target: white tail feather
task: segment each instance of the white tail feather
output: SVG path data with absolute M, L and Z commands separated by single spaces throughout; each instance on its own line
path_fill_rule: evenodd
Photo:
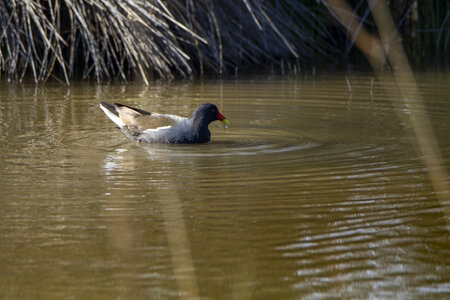
M 102 105 L 100 103 L 100 107 L 111 120 L 117 125 L 121 128 L 123 128 L 126 124 L 116 115 L 110 111 Z

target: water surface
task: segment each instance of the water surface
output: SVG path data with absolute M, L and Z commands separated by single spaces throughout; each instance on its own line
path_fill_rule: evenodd
M 155 83 L 148 88 L 139 84 L 119 85 L 76 84 L 71 87 L 50 83 L 37 87 L 32 84 L 0 84 L 0 268 L 0 299 L 162 299 L 194 296 L 207 299 L 358 298 L 446 298 L 450 296 L 450 250 L 449 235 L 441 203 L 434 192 L 424 160 L 415 147 L 415 137 L 400 115 L 409 113 L 370 74 L 348 76 L 338 74 L 328 77 Z M 188 115 L 202 102 L 214 102 L 232 124 L 227 130 L 218 122 L 211 124 L 212 143 L 197 145 L 137 145 L 126 138 L 97 106 L 100 101 L 119 102 L 153 111 Z M 448 74 L 419 74 L 420 89 L 443 157 L 442 163 L 448 172 L 450 164 L 450 116 Z

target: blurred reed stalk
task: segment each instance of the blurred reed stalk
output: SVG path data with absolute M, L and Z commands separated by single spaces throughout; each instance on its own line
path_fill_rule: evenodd
M 182 204 L 178 196 L 176 185 L 170 182 L 166 182 L 162 188 L 158 189 L 158 199 L 160 200 L 162 216 L 164 220 L 166 234 L 168 242 L 168 246 L 170 253 L 174 275 L 178 288 L 178 297 L 181 299 L 199 299 L 199 292 L 195 270 L 195 266 L 193 260 L 191 252 L 191 248 L 185 223 L 183 213 Z
M 328 7 L 339 20 L 360 50 L 364 53 L 379 77 L 381 83 L 385 85 L 385 91 L 393 99 L 401 99 L 403 103 L 402 109 L 397 109 L 399 118 L 406 124 L 406 128 L 412 128 L 416 147 L 423 157 L 431 183 L 442 208 L 448 228 L 450 224 L 450 209 L 448 177 L 430 121 L 411 68 L 401 42 L 401 38 L 387 6 L 384 0 L 367 0 L 377 26 L 380 38 L 366 32 L 358 16 L 345 0 L 327 0 Z M 386 85 L 395 83 L 397 87 L 395 92 Z M 388 61 L 392 70 L 391 72 L 387 66 Z
M 389 12 L 395 21 L 395 28 L 402 37 L 402 44 L 405 51 L 413 64 L 414 67 L 432 67 L 439 70 L 443 69 L 448 71 L 450 59 L 449 53 L 450 35 L 450 2 L 437 0 L 422 1 L 412 0 L 386 0 L 386 4 Z M 340 46 L 345 48 L 345 52 L 352 57 L 358 57 L 358 52 L 351 51 L 355 46 L 367 53 L 371 52 L 360 48 L 365 47 L 370 49 L 371 44 L 376 41 L 371 38 L 371 33 L 378 31 L 376 22 L 373 17 L 369 3 L 365 0 L 348 0 L 344 1 L 336 0 L 322 0 L 321 2 L 328 7 L 334 5 L 336 9 L 329 9 L 339 22 L 345 21 L 347 29 L 351 37 L 342 42 Z M 373 45 L 374 49 L 379 46 Z M 354 40 L 356 36 L 359 40 Z M 372 52 L 377 52 L 376 48 Z M 370 55 L 366 58 L 371 59 Z
M 408 119 L 407 123 L 411 126 L 414 132 L 420 154 L 422 154 L 428 171 L 429 177 L 442 208 L 448 227 L 450 224 L 450 209 L 448 175 L 445 168 L 428 114 L 411 68 L 402 45 L 400 37 L 384 0 L 368 0 L 370 6 L 376 23 L 379 29 L 379 33 L 390 63 L 392 67 L 395 81 L 406 108 L 409 114 L 403 117 Z
M 212 0 L 173 0 L 169 1 L 153 0 L 3 0 L 0 4 L 0 71 L 9 80 L 21 80 L 30 74 L 35 82 L 44 82 L 50 77 L 61 78 L 68 84 L 73 78 L 93 78 L 98 81 L 120 78 L 124 80 L 140 77 L 146 84 L 155 76 L 166 78 L 199 76 L 207 73 L 228 74 L 262 68 L 272 63 L 279 65 L 282 58 L 286 61 L 295 60 L 307 61 L 316 56 L 326 56 L 333 52 L 333 48 L 323 41 L 330 36 L 320 5 L 315 1 L 294 1 L 232 0 L 219 2 Z

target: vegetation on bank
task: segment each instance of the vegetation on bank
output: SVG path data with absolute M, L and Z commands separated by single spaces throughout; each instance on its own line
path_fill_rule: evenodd
M 275 69 L 281 72 L 291 72 L 307 68 L 334 65 L 350 62 L 357 53 L 352 43 L 327 7 L 329 1 L 297 0 L 278 1 L 246 0 L 215 1 L 211 0 L 120 0 L 1 0 L 0 5 L 0 65 L 2 79 L 21 80 L 26 77 L 31 77 L 38 83 L 52 77 L 68 82 L 76 78 L 90 78 L 98 81 L 116 79 L 127 80 L 140 77 L 147 83 L 152 78 L 192 77 L 211 74 L 238 74 Z M 446 61 L 450 36 L 450 5 L 445 1 L 434 0 L 426 1 L 404 0 L 390 2 L 393 15 L 409 54 L 418 62 L 428 57 Z M 349 2 L 367 29 L 376 33 L 366 1 L 356 0 Z

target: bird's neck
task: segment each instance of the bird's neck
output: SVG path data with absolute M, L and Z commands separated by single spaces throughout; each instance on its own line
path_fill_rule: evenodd
M 205 118 L 203 117 L 194 117 L 192 120 L 193 127 L 197 130 L 200 131 L 208 131 L 208 126 L 210 122 Z

